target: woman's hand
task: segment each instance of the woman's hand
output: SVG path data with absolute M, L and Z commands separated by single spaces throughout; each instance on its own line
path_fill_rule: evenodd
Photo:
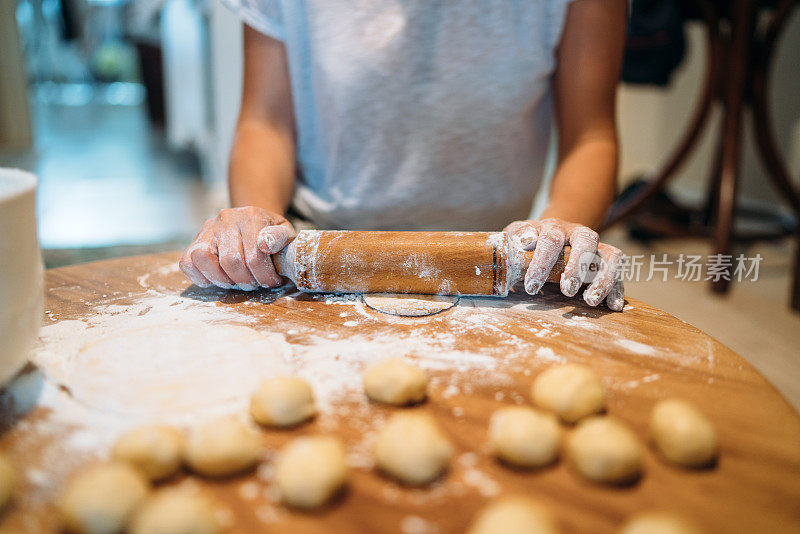
M 588 227 L 554 218 L 535 221 L 515 221 L 503 230 L 517 239 L 524 250 L 534 251 L 533 257 L 524 279 L 524 285 L 526 292 L 532 295 L 540 290 L 558 259 L 565 244 L 571 245 L 571 252 L 560 281 L 560 287 L 563 294 L 569 297 L 575 296 L 584 282 L 590 282 L 583 294 L 584 301 L 591 306 L 597 306 L 605 299 L 609 309 L 621 312 L 624 305 L 624 289 L 622 280 L 623 254 L 618 248 L 599 242 L 598 233 Z M 592 281 L 587 280 L 592 264 L 596 264 L 597 270 Z
M 278 252 L 296 236 L 294 228 L 284 217 L 256 207 L 225 208 L 215 217 L 206 221 L 192 243 L 184 253 L 179 263 L 180 269 L 196 285 L 203 287 L 214 285 L 228 289 L 236 288 L 249 291 L 262 287 L 277 287 L 283 283 L 269 256 Z

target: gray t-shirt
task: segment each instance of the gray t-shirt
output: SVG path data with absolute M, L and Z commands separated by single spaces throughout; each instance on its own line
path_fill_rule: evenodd
M 541 184 L 551 129 L 551 80 L 568 0 L 225 0 L 248 25 L 286 44 L 297 131 L 298 180 L 293 202 L 297 210 L 323 228 L 358 229 L 498 230 L 513 220 L 527 218 L 535 194 Z

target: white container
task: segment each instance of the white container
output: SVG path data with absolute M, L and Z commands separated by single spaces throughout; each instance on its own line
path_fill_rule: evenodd
M 37 179 L 35 175 L 20 170 L 0 168 L 0 386 L 12 378 L 27 361 L 40 327 L 43 307 L 43 269 L 37 235 L 35 201 Z

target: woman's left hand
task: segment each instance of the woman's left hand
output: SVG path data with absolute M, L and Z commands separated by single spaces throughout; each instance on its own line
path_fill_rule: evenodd
M 527 293 L 533 295 L 539 291 L 547 279 L 565 245 L 569 244 L 572 250 L 560 280 L 561 293 L 569 297 L 575 296 L 585 281 L 589 284 L 583 294 L 584 301 L 591 306 L 598 306 L 604 299 L 611 310 L 622 311 L 624 304 L 624 288 L 622 280 L 623 252 L 617 248 L 599 241 L 598 233 L 588 227 L 554 218 L 538 220 L 515 221 L 503 230 L 518 241 L 523 250 L 534 251 L 533 257 L 524 277 L 524 286 Z M 596 265 L 597 269 L 591 282 L 587 279 L 592 264 Z

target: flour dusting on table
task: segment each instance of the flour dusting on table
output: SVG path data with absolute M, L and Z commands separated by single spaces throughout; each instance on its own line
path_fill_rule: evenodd
M 651 346 L 633 340 L 627 339 L 618 339 L 614 341 L 618 346 L 622 347 L 629 351 L 637 354 L 646 355 L 650 355 L 655 353 L 655 349 Z
M 21 415 L 39 407 L 38 416 L 16 421 L 16 449 L 42 447 L 39 465 L 31 465 L 24 477 L 37 490 L 30 498 L 47 502 L 75 465 L 105 454 L 121 432 L 145 422 L 166 422 L 185 428 L 203 419 L 233 412 L 246 420 L 248 398 L 261 379 L 280 374 L 296 374 L 309 381 L 314 390 L 320 412 L 317 423 L 323 432 L 335 432 L 343 420 L 362 435 L 348 444 L 348 463 L 355 469 L 372 469 L 374 440 L 384 418 L 363 396 L 361 377 L 364 368 L 376 359 L 393 356 L 412 359 L 431 374 L 431 398 L 458 419 L 471 417 L 462 400 L 482 387 L 499 404 L 524 404 L 530 401 L 518 389 L 514 374 L 532 379 L 541 369 L 576 359 L 589 362 L 605 349 L 618 347 L 636 356 L 658 357 L 662 354 L 646 344 L 606 333 L 602 322 L 566 307 L 544 306 L 526 296 L 503 299 L 462 297 L 455 307 L 427 317 L 392 316 L 370 309 L 358 295 L 306 295 L 291 287 L 239 295 L 213 289 L 175 294 L 163 280 L 180 274 L 172 263 L 136 277 L 142 293 L 121 294 L 113 291 L 81 313 L 81 320 L 59 318 L 53 311 L 46 314 L 54 321 L 43 327 L 32 360 L 37 369 L 20 376 L 0 399 Z M 471 452 L 460 456 L 446 479 L 427 489 L 389 492 L 392 499 L 422 506 L 474 491 L 487 498 L 499 493 L 500 485 L 476 465 L 477 455 Z M 241 497 L 254 503 L 257 516 L 265 523 L 280 521 L 285 511 L 257 497 L 275 498 L 268 461 L 259 472 L 261 483 L 249 481 L 241 485 Z M 307 321 L 312 301 L 338 307 L 331 323 Z M 435 531 L 436 525 L 410 515 L 401 527 L 408 532 Z M 642 378 L 610 386 L 625 390 L 659 379 L 644 372 Z M 52 295 L 66 297 L 79 287 L 62 285 L 51 289 Z M 269 307 L 279 297 L 285 313 L 277 314 Z M 558 353 L 552 342 L 558 336 Z M 224 304 L 230 298 L 236 307 Z

